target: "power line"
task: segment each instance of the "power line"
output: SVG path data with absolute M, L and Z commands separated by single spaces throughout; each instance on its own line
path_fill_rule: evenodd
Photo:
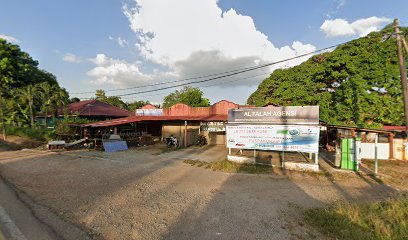
M 345 44 L 345 43 L 335 45 L 307 53 L 290 58 L 278 61 L 257 66 L 237 69 L 224 72 L 206 75 L 197 77 L 193 77 L 184 79 L 158 83 L 152 84 L 143 85 L 132 87 L 117 89 L 105 90 L 105 92 L 119 91 L 126 90 L 141 88 L 155 86 L 166 84 L 179 82 L 197 79 L 206 78 L 219 75 L 223 75 L 221 76 L 212 78 L 204 80 L 191 82 L 187 83 L 170 86 L 152 90 L 148 90 L 140 92 L 124 94 L 114 95 L 111 96 L 124 96 L 137 94 L 163 90 L 191 84 L 214 80 L 226 77 L 231 76 L 250 71 L 274 65 L 280 63 L 288 61 L 307 56 L 313 54 L 331 49 L 339 46 Z M 93 92 L 81 92 L 77 93 L 70 93 L 73 94 L 84 94 L 95 93 Z
M 239 71 L 254 68 L 252 67 L 247 67 L 245 68 L 235 69 L 233 70 L 217 73 L 201 76 L 196 77 L 192 77 L 183 79 L 157 83 L 152 84 L 142 85 L 132 87 L 124 88 L 113 89 L 103 90 L 106 92 L 110 92 L 127 90 L 148 87 L 160 85 L 172 83 L 185 81 L 197 79 L 206 78 L 219 75 L 235 72 Z M 75 94 L 79 95 L 84 94 L 95 93 L 95 91 L 90 91 L 88 92 L 82 92 L 72 93 L 70 94 Z
M 234 79 L 229 81 L 225 81 L 221 83 L 218 83 L 207 85 L 198 86 L 198 87 L 203 88 L 211 87 L 212 86 L 223 85 L 227 83 L 234 82 L 236 82 L 244 80 L 261 76 L 265 75 L 270 74 L 269 70 L 268 72 L 264 72 L 264 73 L 252 76 L 244 77 L 245 78 Z M 152 94 L 139 96 L 142 97 L 147 97 L 163 95 L 168 94 L 169 93 L 164 92 L 166 93 Z M 129 98 L 130 97 L 125 97 L 123 99 Z
M 305 56 L 323 51 L 342 45 L 343 44 L 338 44 L 336 45 L 311 52 L 304 54 L 299 55 L 294 57 L 278 61 L 266 64 L 261 65 L 256 67 L 248 68 L 249 69 L 239 71 L 224 75 L 207 79 L 198 81 L 195 81 L 187 83 L 179 84 L 171 86 L 164 87 L 157 89 L 147 90 L 138 92 L 115 95 L 112 95 L 118 97 L 122 96 L 126 96 L 139 94 L 152 92 L 175 88 L 192 84 L 205 82 L 212 81 L 223 78 L 243 73 L 270 66 L 280 63 L 300 58 Z

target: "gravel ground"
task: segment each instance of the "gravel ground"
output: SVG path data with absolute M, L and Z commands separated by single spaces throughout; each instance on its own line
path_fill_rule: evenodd
M 396 193 L 393 189 L 374 181 L 368 177 L 349 173 L 336 175 L 281 172 L 266 175 L 232 174 L 217 172 L 183 163 L 182 159 L 202 159 L 212 155 L 214 159 L 225 154 L 225 149 L 203 148 L 193 148 L 168 152 L 158 148 L 147 147 L 129 151 L 110 154 L 102 152 L 82 151 L 51 153 L 24 151 L 8 152 L 0 156 L 0 174 L 11 185 L 28 196 L 32 201 L 46 207 L 58 218 L 79 227 L 92 238 L 101 239 L 325 239 L 321 234 L 303 223 L 301 214 L 302 209 L 323 206 L 337 200 L 358 201 L 371 201 L 384 199 Z M 68 234 L 63 235 L 67 239 L 78 239 L 77 235 Z

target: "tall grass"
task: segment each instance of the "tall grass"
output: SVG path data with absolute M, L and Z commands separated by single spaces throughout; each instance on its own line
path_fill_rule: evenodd
M 24 137 L 40 141 L 47 141 L 52 139 L 55 135 L 54 131 L 53 130 L 38 128 L 22 127 L 18 127 L 8 126 L 6 129 L 6 134 L 9 135 L 13 135 L 17 136 Z
M 307 222 L 319 228 L 322 232 L 335 239 L 359 240 L 370 239 L 408 239 L 408 199 L 406 196 L 401 198 L 387 201 L 368 204 L 355 204 L 339 203 L 324 209 L 313 209 L 305 211 L 305 218 Z
M 193 166 L 195 165 L 199 167 L 203 167 L 211 169 L 215 171 L 220 171 L 232 173 L 243 172 L 256 174 L 261 173 L 269 173 L 273 172 L 271 166 L 260 165 L 252 164 L 241 164 L 226 160 L 222 160 L 211 162 L 206 162 L 195 160 L 185 160 L 184 162 Z

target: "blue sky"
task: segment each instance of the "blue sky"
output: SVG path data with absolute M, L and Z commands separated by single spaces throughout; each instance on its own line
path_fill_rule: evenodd
M 372 30 L 380 29 L 392 19 L 398 17 L 402 25 L 408 25 L 408 3 L 403 0 L 395 1 L 365 0 L 353 1 L 349 0 L 277 1 L 259 0 L 255 1 L 245 0 L 175 0 L 171 1 L 153 0 L 99 1 L 95 0 L 79 1 L 30 0 L 26 1 L 2 1 L 0 11 L 0 36 L 18 44 L 40 63 L 40 67 L 56 75 L 60 84 L 72 93 L 91 91 L 98 89 L 114 89 L 169 81 L 208 74 L 280 60 L 363 36 Z M 261 81 L 275 67 L 257 72 L 201 85 L 205 94 L 213 103 L 223 98 L 243 104 Z M 154 93 L 125 96 L 123 100 L 148 100 L 161 103 L 162 98 L 174 89 Z M 108 95 L 130 93 L 153 88 L 144 88 L 135 90 L 108 92 Z M 292 61 L 276 67 L 294 66 L 301 61 Z M 93 94 L 70 94 L 74 96 L 89 97 Z M 215 85 L 224 81 L 223 85 Z

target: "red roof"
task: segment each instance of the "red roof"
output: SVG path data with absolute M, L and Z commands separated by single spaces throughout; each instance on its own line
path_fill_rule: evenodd
M 228 117 L 227 115 L 211 115 L 209 116 L 135 116 L 104 121 L 85 124 L 80 125 L 83 127 L 104 127 L 115 126 L 130 123 L 145 121 L 172 121 L 170 120 L 177 121 L 213 121 L 227 121 Z
M 405 131 L 406 127 L 404 126 L 383 126 L 384 131 L 385 130 L 392 131 Z
M 131 112 L 114 106 L 110 104 L 102 102 L 98 100 L 85 100 L 87 101 L 82 101 L 74 103 L 67 105 L 68 110 L 68 114 L 78 114 L 83 117 L 115 117 L 113 118 L 122 117 L 126 117 L 131 115 Z M 58 115 L 64 115 L 64 108 L 58 108 Z
M 145 121 L 172 121 L 170 120 L 179 121 L 227 121 L 228 117 L 228 109 L 235 108 L 253 107 L 246 105 L 242 106 L 226 100 L 222 100 L 208 107 L 192 107 L 188 105 L 181 103 L 177 103 L 168 108 L 163 108 L 163 115 L 158 116 L 150 115 L 134 115 L 130 117 L 118 119 L 92 123 L 80 125 L 83 127 L 102 127 L 115 126 L 129 123 Z
M 151 104 L 147 104 L 142 107 L 138 109 L 159 109 L 157 107 Z

